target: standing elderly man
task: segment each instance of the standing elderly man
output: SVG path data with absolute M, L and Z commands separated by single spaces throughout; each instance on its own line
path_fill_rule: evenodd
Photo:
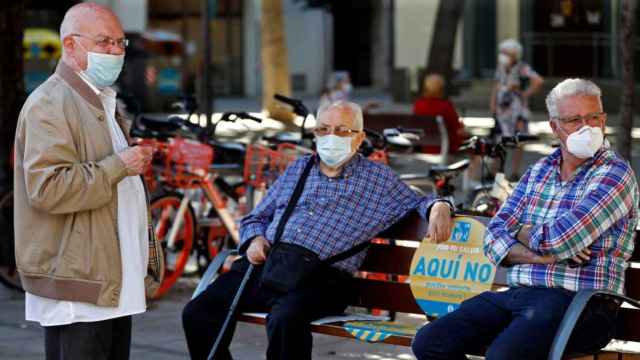
M 612 151 L 603 137 L 606 119 L 602 106 L 600 89 L 592 82 L 580 79 L 569 79 L 560 83 L 551 91 L 546 100 L 552 131 L 561 143 L 560 149 L 539 161 L 528 170 L 508 200 L 489 224 L 485 240 L 485 253 L 493 263 L 508 267 L 507 277 L 510 288 L 503 292 L 485 292 L 462 303 L 459 309 L 422 328 L 414 339 L 413 350 L 418 359 L 465 359 L 464 354 L 488 348 L 487 359 L 544 359 L 549 351 L 557 328 L 577 291 L 584 289 L 603 289 L 623 294 L 625 270 L 634 247 L 634 233 L 638 220 L 638 188 L 635 175 L 627 162 Z M 614 299 L 594 298 L 577 324 L 567 346 L 568 352 L 587 352 L 597 350 L 607 344 L 614 334 L 618 304 Z
M 92 3 L 81 3 L 71 8 L 65 15 L 60 31 L 64 54 L 54 74 L 31 94 L 20 113 L 16 135 L 15 206 L 16 251 L 18 268 L 26 293 L 26 320 L 40 322 L 45 330 L 46 359 L 128 359 L 131 331 L 131 316 L 146 311 L 146 295 L 158 288 L 163 271 L 162 251 L 151 232 L 145 191 L 140 175 L 151 157 L 151 148 L 129 147 L 116 108 L 116 92 L 110 88 L 120 73 L 127 41 L 117 17 L 107 8 Z
M 386 166 L 364 158 L 356 152 L 364 139 L 361 107 L 349 102 L 339 101 L 320 109 L 315 133 L 318 155 L 302 157 L 289 166 L 269 190 L 266 196 L 251 213 L 242 220 L 240 229 L 241 239 L 240 251 L 246 255 L 234 263 L 230 272 L 223 274 L 201 294 L 186 305 L 183 314 L 183 323 L 192 359 L 206 359 L 225 318 L 232 299 L 250 262 L 257 266 L 239 303 L 239 312 L 260 311 L 268 312 L 267 322 L 268 346 L 266 359 L 289 359 L 302 360 L 311 358 L 312 340 L 309 323 L 317 318 L 343 313 L 352 295 L 348 281 L 363 261 L 365 254 L 363 244 L 415 208 L 429 220 L 428 234 L 436 241 L 446 241 L 450 235 L 452 223 L 450 206 L 445 202 L 418 196 Z M 287 290 L 270 285 L 263 276 L 270 264 L 277 268 L 282 255 L 277 251 L 283 243 L 298 248 L 326 262 L 319 269 L 309 274 L 297 286 Z M 232 359 L 228 348 L 234 332 L 235 322 L 228 329 L 215 356 L 216 360 Z M 295 260 L 285 257 L 282 263 Z M 282 240 L 274 245 L 274 239 Z

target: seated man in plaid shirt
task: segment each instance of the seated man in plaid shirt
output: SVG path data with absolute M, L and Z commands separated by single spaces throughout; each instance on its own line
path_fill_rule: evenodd
M 464 354 L 487 349 L 487 359 L 546 359 L 557 328 L 577 291 L 583 289 L 604 289 L 623 294 L 625 270 L 634 247 L 634 233 L 638 220 L 638 189 L 635 175 L 628 162 L 617 155 L 603 138 L 606 119 L 602 106 L 600 89 L 592 82 L 580 79 L 569 79 L 560 83 L 551 91 L 546 100 L 552 131 L 561 143 L 560 149 L 534 164 L 522 178 L 513 193 L 490 223 L 485 239 L 485 254 L 493 263 L 508 267 L 507 277 L 510 288 L 502 292 L 485 292 L 462 303 L 459 309 L 423 327 L 414 338 L 413 351 L 419 359 L 466 359 Z M 585 352 L 597 350 L 606 345 L 613 336 L 618 306 L 614 300 L 595 298 L 590 303 L 575 328 L 567 346 L 567 352 Z
M 298 245 L 315 252 L 322 261 L 367 241 L 415 209 L 429 220 L 428 235 L 437 242 L 446 241 L 450 236 L 452 224 L 451 209 L 448 203 L 429 197 L 419 196 L 400 180 L 388 166 L 373 162 L 358 154 L 357 150 L 364 139 L 362 112 L 357 104 L 339 101 L 319 110 L 318 124 L 314 131 L 316 138 L 318 155 L 305 156 L 291 164 L 269 190 L 266 196 L 251 213 L 242 220 L 240 228 L 240 252 L 246 251 L 246 256 L 234 262 L 231 270 L 218 278 L 200 295 L 187 304 L 183 313 L 183 324 L 191 357 L 195 359 L 205 359 L 224 322 L 228 309 L 249 262 L 258 266 L 265 262 L 277 232 L 277 228 L 304 168 L 310 166 L 304 188 L 282 232 L 281 242 Z M 274 291 L 260 283 L 261 266 L 255 268 L 239 303 L 238 312 L 268 312 L 267 322 L 268 346 L 266 359 L 311 359 L 312 341 L 309 322 L 322 317 L 342 313 L 353 295 L 347 281 L 359 267 L 366 255 L 363 251 L 323 269 L 294 290 L 284 293 Z M 215 355 L 216 360 L 232 359 L 228 349 L 233 333 L 235 322 L 228 329 Z

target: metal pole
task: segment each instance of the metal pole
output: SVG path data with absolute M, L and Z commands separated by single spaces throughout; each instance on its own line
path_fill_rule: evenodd
M 189 66 L 189 55 L 186 50 L 186 45 L 188 42 L 189 33 L 188 32 L 188 23 L 187 25 L 188 17 L 188 11 L 187 0 L 182 0 L 182 8 L 183 6 L 182 15 L 181 31 L 182 41 L 182 91 L 183 95 L 187 95 L 188 80 Z
M 204 39 L 203 50 L 203 65 L 202 88 L 201 104 L 203 112 L 206 116 L 206 125 L 207 127 L 211 126 L 211 116 L 213 109 L 213 98 L 211 88 L 211 76 L 210 72 L 211 64 L 211 55 L 212 47 L 211 40 L 210 23 L 213 9 L 215 9 L 215 0 L 202 0 L 202 16 L 201 14 Z

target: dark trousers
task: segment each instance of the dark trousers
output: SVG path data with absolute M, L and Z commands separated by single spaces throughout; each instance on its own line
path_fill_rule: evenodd
M 267 351 L 267 359 L 291 359 L 300 360 L 311 359 L 312 337 L 310 330 L 310 322 L 321 317 L 340 314 L 344 311 L 350 299 L 351 292 L 346 285 L 348 276 L 336 270 L 326 270 L 310 279 L 300 288 L 285 294 L 275 292 L 261 286 L 260 281 L 262 266 L 255 268 L 240 300 L 236 313 L 247 312 L 268 312 L 266 329 L 269 343 Z M 218 278 L 202 293 L 186 305 L 183 311 L 183 324 L 191 359 L 206 359 L 224 322 L 230 306 L 248 265 L 247 261 L 243 258 L 234 263 L 231 270 Z M 215 356 L 215 360 L 223 360 L 232 359 L 229 347 L 237 323 L 234 319 L 226 331 L 222 342 Z
M 490 360 L 499 359 L 546 359 L 558 327 L 575 293 L 567 290 L 544 288 L 522 288 L 513 288 L 503 292 L 486 292 L 464 301 L 458 309 L 428 324 L 419 330 L 412 345 L 412 349 L 418 360 L 433 359 L 467 359 L 463 354 L 480 353 L 487 348 L 486 358 Z M 575 328 L 567 346 L 566 352 L 589 352 L 596 351 L 605 346 L 614 335 L 617 312 L 617 304 L 611 300 L 592 299 Z
M 127 316 L 98 322 L 76 323 L 65 325 L 44 327 L 45 337 L 46 360 L 83 360 L 87 359 L 98 360 L 125 360 L 129 359 L 132 323 L 131 316 Z

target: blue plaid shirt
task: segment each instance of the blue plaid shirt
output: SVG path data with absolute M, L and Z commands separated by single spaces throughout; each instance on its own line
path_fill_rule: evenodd
M 419 196 L 400 180 L 388 166 L 370 161 L 358 154 L 346 164 L 340 176 L 332 179 L 320 172 L 318 157 L 314 156 L 315 163 L 310 172 L 302 194 L 284 229 L 281 241 L 302 246 L 317 253 L 323 260 L 370 239 L 396 222 L 413 209 L 418 209 L 419 213 L 426 218 L 435 198 Z M 242 219 L 240 227 L 241 249 L 245 249 L 253 238 L 260 235 L 272 242 L 278 225 L 299 178 L 311 155 L 307 155 L 297 160 L 286 169 L 269 190 L 264 198 L 251 213 Z M 359 269 L 367 250 L 335 264 L 336 268 L 352 273 Z

